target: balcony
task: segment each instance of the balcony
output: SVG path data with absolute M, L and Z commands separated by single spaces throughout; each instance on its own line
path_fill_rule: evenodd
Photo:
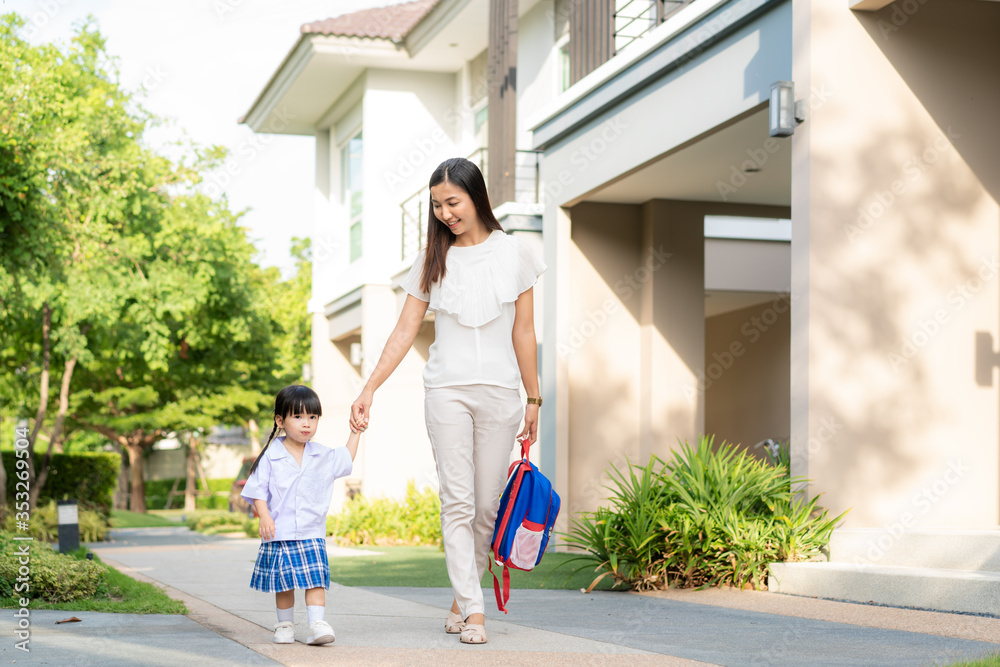
M 613 19 L 613 45 L 615 54 L 647 33 L 693 0 L 615 0 Z
M 426 222 L 430 213 L 430 197 L 428 188 L 424 187 L 406 199 L 401 203 L 401 258 L 404 262 L 412 258 L 426 244 Z M 515 201 L 519 203 L 538 203 L 540 195 L 539 182 L 540 152 L 529 150 L 516 150 L 515 155 Z M 484 176 L 488 180 L 488 171 L 487 149 L 483 147 L 478 149 L 466 158 L 478 165 Z M 492 202 L 495 210 L 499 203 Z

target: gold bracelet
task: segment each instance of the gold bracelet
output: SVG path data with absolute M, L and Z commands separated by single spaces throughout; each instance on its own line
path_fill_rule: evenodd
M 541 397 L 536 398 L 532 397 L 528 397 L 527 399 L 527 403 L 530 404 L 535 404 L 541 407 L 543 400 Z

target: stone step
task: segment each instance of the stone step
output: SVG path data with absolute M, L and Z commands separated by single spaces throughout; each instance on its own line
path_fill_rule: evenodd
M 833 531 L 829 547 L 830 561 L 842 563 L 1000 572 L 1000 530 L 946 530 L 908 529 L 901 525 L 896 527 L 840 529 Z
M 769 566 L 770 572 L 768 590 L 772 592 L 822 598 L 951 612 L 983 613 L 1000 616 L 1000 576 L 999 572 L 889 566 L 831 562 L 810 562 L 806 563 L 773 563 Z

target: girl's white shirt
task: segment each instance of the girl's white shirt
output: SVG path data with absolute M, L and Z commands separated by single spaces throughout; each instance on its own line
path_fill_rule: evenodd
M 406 292 L 429 304 L 428 308 L 435 312 L 435 336 L 423 374 L 424 388 L 485 383 L 518 390 L 521 380 L 512 340 L 516 300 L 520 294 L 532 287 L 547 267 L 529 246 L 499 230 L 494 230 L 484 242 L 471 246 L 451 246 L 447 252 L 445 279 L 433 284 L 429 293 L 419 289 L 426 249 L 419 252 L 409 273 L 399 284 Z
M 265 500 L 275 525 L 275 534 L 272 541 L 300 540 L 326 537 L 326 520 L 332 497 L 334 479 L 351 474 L 354 463 L 347 448 L 343 446 L 332 449 L 312 441 L 306 443 L 300 466 L 284 446 L 284 436 L 271 441 L 253 473 L 248 479 L 240 495 L 252 505 L 255 498 Z

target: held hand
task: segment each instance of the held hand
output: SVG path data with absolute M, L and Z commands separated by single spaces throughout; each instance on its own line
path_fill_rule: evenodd
M 259 524 L 259 534 L 262 540 L 268 541 L 274 538 L 275 531 L 275 526 L 274 522 L 270 516 L 261 516 Z
M 537 441 L 537 431 L 539 412 L 539 406 L 535 404 L 527 404 L 525 411 L 524 422 L 524 427 L 518 437 L 518 441 L 522 441 L 528 448 Z
M 352 432 L 362 432 L 367 428 L 369 419 L 371 406 L 373 401 L 373 392 L 365 388 L 356 400 L 352 405 L 351 410 L 350 425 Z

